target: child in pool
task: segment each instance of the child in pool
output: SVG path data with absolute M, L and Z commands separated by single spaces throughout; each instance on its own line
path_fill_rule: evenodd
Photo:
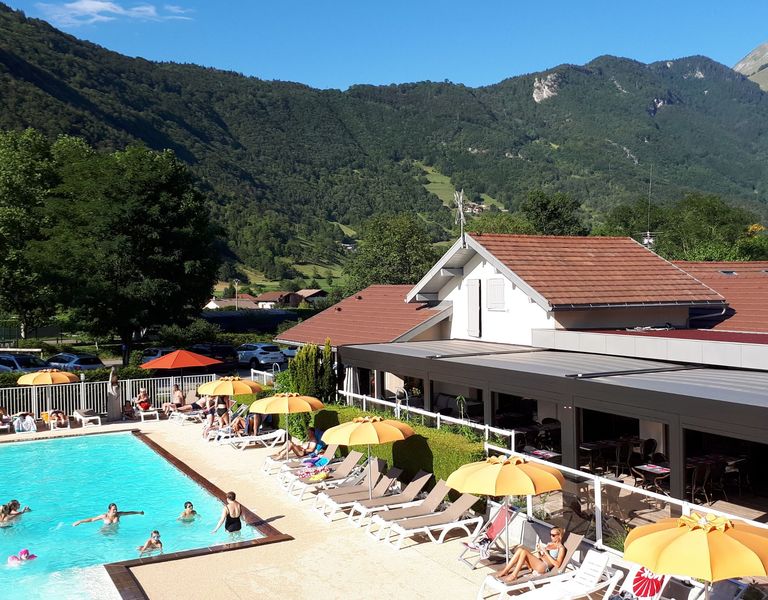
M 140 553 L 144 553 L 151 552 L 157 550 L 162 551 L 163 546 L 160 540 L 160 535 L 158 530 L 153 530 L 151 533 L 150 538 L 146 541 L 144 545 L 136 548 Z
M 197 517 L 198 513 L 194 508 L 192 502 L 188 501 L 184 503 L 184 509 L 178 518 L 178 520 L 185 521 L 192 521 Z

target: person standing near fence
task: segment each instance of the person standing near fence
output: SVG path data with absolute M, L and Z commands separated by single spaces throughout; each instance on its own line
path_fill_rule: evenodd
M 122 414 L 121 396 L 119 382 L 115 367 L 113 366 L 110 371 L 109 379 L 107 383 L 107 406 L 108 420 L 113 421 L 121 420 Z

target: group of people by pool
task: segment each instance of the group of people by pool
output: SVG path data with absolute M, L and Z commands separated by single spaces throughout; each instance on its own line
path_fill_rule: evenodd
M 231 491 L 226 494 L 225 504 L 222 510 L 219 520 L 211 533 L 216 533 L 223 525 L 226 532 L 233 533 L 241 530 L 242 524 L 241 520 L 242 512 L 242 506 L 236 499 L 236 493 Z M 144 515 L 144 511 L 120 511 L 115 503 L 110 503 L 107 512 L 88 518 L 81 519 L 72 523 L 75 527 L 85 523 L 96 522 L 102 522 L 104 526 L 113 526 L 119 523 L 121 517 L 131 515 Z M 159 530 L 153 530 L 145 543 L 137 548 L 141 554 L 154 551 L 162 551 L 162 546 Z M 184 503 L 184 508 L 177 520 L 189 522 L 196 520 L 199 516 L 192 503 L 188 501 Z
M 223 525 L 225 530 L 230 533 L 240 531 L 242 526 L 242 505 L 237 501 L 235 492 L 230 491 L 226 494 L 225 503 L 218 521 L 211 533 L 216 533 Z M 82 524 L 94 522 L 101 522 L 105 527 L 114 528 L 120 521 L 121 517 L 132 515 L 145 515 L 144 511 L 120 511 L 115 503 L 110 503 L 106 512 L 95 516 L 75 521 L 71 526 L 76 527 Z M 12 525 L 14 520 L 31 510 L 27 505 L 22 509 L 19 501 L 14 499 L 7 503 L 0 506 L 0 527 L 8 527 Z M 160 539 L 160 532 L 155 529 L 143 545 L 136 547 L 140 554 L 144 554 L 163 550 L 163 545 Z M 192 502 L 187 501 L 177 520 L 191 522 L 197 519 L 199 515 Z

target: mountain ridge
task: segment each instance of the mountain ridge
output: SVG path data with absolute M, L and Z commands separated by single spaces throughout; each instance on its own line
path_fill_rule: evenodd
M 696 190 L 718 194 L 764 213 L 768 183 L 768 96 L 742 75 L 706 57 L 696 56 L 647 64 L 628 58 L 599 56 L 585 65 L 561 65 L 475 88 L 443 81 L 351 86 L 346 90 L 317 90 L 302 83 L 264 80 L 216 68 L 127 57 L 69 35 L 0 4 L 0 127 L 14 129 L 33 126 L 52 136 L 63 133 L 79 135 L 107 150 L 138 141 L 154 148 L 171 148 L 190 165 L 210 199 L 215 218 L 230 235 L 229 250 L 248 265 L 278 278 L 286 273 L 284 256 L 295 262 L 339 260 L 338 244 L 346 235 L 333 221 L 358 230 L 368 217 L 385 212 L 418 211 L 436 239 L 446 238 L 454 222 L 449 210 L 423 187 L 425 172 L 416 161 L 432 167 L 475 198 L 487 193 L 513 211 L 530 190 L 562 191 L 577 198 L 594 221 L 611 205 L 646 195 L 649 166 L 653 163 L 655 197 L 664 202 Z

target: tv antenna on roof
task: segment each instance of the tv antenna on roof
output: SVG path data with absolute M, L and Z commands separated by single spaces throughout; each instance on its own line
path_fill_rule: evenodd
M 651 217 L 652 180 L 653 166 L 651 163 L 650 167 L 648 196 L 647 211 L 647 228 L 643 235 L 642 244 L 648 248 L 652 248 L 655 243 L 653 232 L 650 231 Z
M 456 207 L 456 212 L 455 223 L 460 226 L 460 230 L 461 244 L 462 248 L 466 248 L 465 234 L 464 230 L 466 222 L 466 219 L 464 211 L 464 194 L 463 189 L 460 192 L 454 191 L 454 200 Z

